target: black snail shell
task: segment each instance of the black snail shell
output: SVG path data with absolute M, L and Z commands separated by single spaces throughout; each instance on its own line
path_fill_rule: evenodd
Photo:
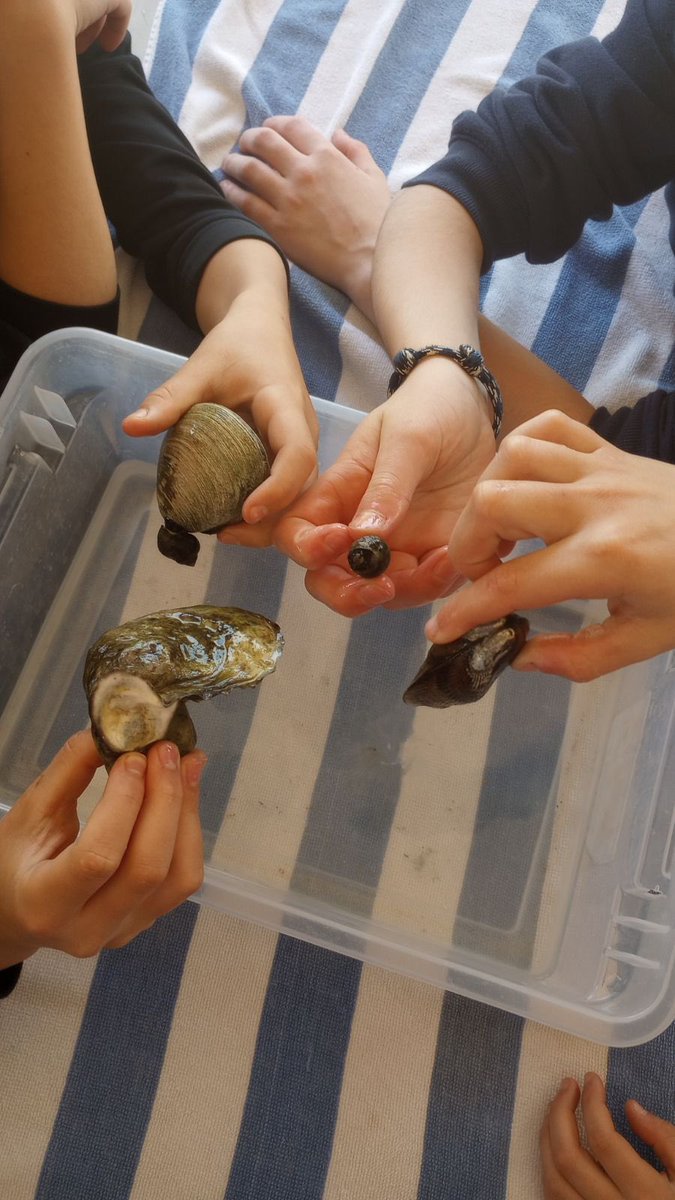
M 153 742 L 163 739 L 174 741 L 183 755 L 195 748 L 196 733 L 184 701 L 208 699 L 237 687 L 252 687 L 275 668 L 284 644 L 278 624 L 259 614 L 238 608 L 201 605 L 192 607 L 151 613 L 105 632 L 89 649 L 85 663 L 83 683 L 87 697 L 93 737 L 108 769 L 120 754 L 134 750 L 145 752 Z
M 375 535 L 364 535 L 353 543 L 347 555 L 349 565 L 354 572 L 365 578 L 373 578 L 385 572 L 390 564 L 391 554 L 389 546 L 383 539 Z
M 163 555 L 185 565 L 194 565 L 199 552 L 199 540 L 192 535 L 197 532 L 212 533 L 241 520 L 244 501 L 269 476 L 269 464 L 264 445 L 253 429 L 233 411 L 219 404 L 201 403 L 193 406 L 168 432 L 161 447 L 157 470 L 157 496 L 160 513 L 165 522 L 158 532 L 158 547 Z
M 407 704 L 441 708 L 473 702 L 484 696 L 499 675 L 516 657 L 524 645 L 529 631 L 529 621 L 518 614 L 511 614 L 488 624 L 476 627 L 449 644 L 433 644 L 430 649 L 422 666 L 402 697 Z

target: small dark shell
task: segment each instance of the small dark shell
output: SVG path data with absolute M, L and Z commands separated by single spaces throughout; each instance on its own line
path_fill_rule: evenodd
M 530 626 L 527 619 L 517 614 L 510 615 L 489 624 L 476 627 L 460 638 L 448 644 L 432 644 L 422 666 L 402 697 L 407 704 L 440 708 L 476 701 L 484 696 L 501 672 L 516 658 L 526 641 Z
M 390 564 L 391 554 L 389 546 L 383 539 L 375 535 L 364 535 L 353 543 L 348 553 L 348 563 L 353 571 L 364 578 L 373 578 L 385 572 Z
M 161 447 L 157 469 L 157 500 L 164 524 L 158 535 L 158 547 L 163 555 L 185 565 L 194 565 L 200 548 L 198 539 L 190 535 L 198 532 L 213 533 L 242 519 L 242 507 L 246 499 L 269 476 L 269 464 L 265 447 L 254 430 L 234 412 L 220 404 L 200 403 L 189 409 L 167 433 Z

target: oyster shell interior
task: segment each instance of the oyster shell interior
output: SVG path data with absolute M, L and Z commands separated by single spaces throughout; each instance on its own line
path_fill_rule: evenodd
M 207 699 L 237 687 L 252 687 L 274 670 L 284 645 L 279 625 L 260 614 L 239 608 L 202 605 L 192 607 L 151 613 L 105 632 L 91 647 L 86 657 L 83 681 L 89 707 L 93 736 L 108 768 L 119 754 L 133 750 L 145 751 L 155 741 L 166 738 L 175 742 L 183 755 L 196 745 L 196 733 L 184 702 Z

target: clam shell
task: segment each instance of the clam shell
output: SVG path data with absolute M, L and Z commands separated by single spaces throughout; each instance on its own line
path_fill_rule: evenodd
M 499 675 L 516 657 L 525 643 L 530 627 L 526 618 L 514 613 L 489 624 L 476 627 L 449 644 L 432 644 L 423 664 L 402 697 L 407 704 L 440 708 L 476 701 L 484 696 Z
M 253 686 L 274 669 L 284 646 L 279 626 L 262 615 L 239 608 L 201 605 L 149 614 L 107 631 L 92 645 L 86 657 L 83 681 L 88 702 L 93 735 L 108 767 L 118 755 L 129 750 L 146 750 L 152 742 L 164 738 L 175 741 L 183 754 L 194 748 L 196 735 L 184 701 L 207 699 L 236 687 Z
M 213 533 L 230 524 L 241 521 L 244 501 L 269 476 L 269 463 L 264 445 L 253 429 L 233 411 L 219 404 L 201 403 L 193 406 L 166 434 L 160 452 L 157 470 L 157 496 L 159 509 L 165 523 L 158 538 L 159 549 L 167 556 L 192 565 L 198 555 L 199 545 L 197 539 L 185 536 L 197 532 Z

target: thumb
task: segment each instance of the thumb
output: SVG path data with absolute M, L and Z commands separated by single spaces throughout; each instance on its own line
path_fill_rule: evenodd
M 175 424 L 181 416 L 196 403 L 206 398 L 206 379 L 202 380 L 193 358 L 177 371 L 171 378 L 147 395 L 139 408 L 124 419 L 123 424 L 124 431 L 131 436 L 153 435 L 164 431 Z
M 634 1132 L 646 1143 L 651 1146 L 663 1164 L 670 1181 L 675 1181 L 675 1126 L 669 1122 L 644 1109 L 636 1100 L 629 1100 L 626 1105 L 626 1113 L 630 1124 Z
M 384 427 L 381 432 L 380 442 L 369 485 L 349 526 L 350 532 L 362 534 L 368 533 L 379 534 L 390 532 L 405 516 L 415 492 L 425 473 L 426 464 L 406 447 L 402 438 L 387 435 Z
M 367 145 L 363 142 L 354 138 L 342 129 L 337 129 L 333 135 L 332 141 L 336 148 L 356 166 L 368 174 L 384 174 L 375 161 Z

